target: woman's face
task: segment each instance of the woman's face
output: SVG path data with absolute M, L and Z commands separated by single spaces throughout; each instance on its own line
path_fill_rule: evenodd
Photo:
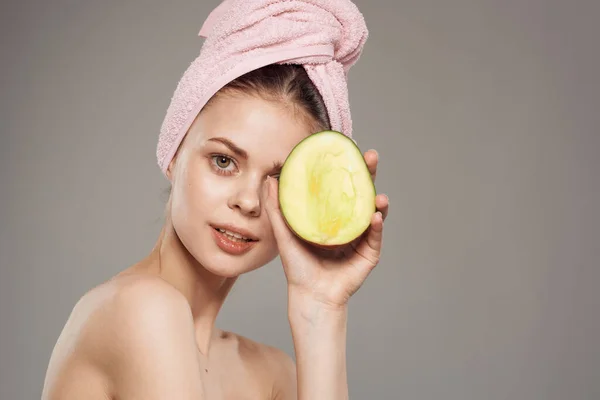
M 171 213 L 173 226 L 178 236 L 191 255 L 207 270 L 217 275 L 231 277 L 256 269 L 274 259 L 278 253 L 272 229 L 267 215 L 263 208 L 262 190 L 267 176 L 278 177 L 280 167 L 295 145 L 301 140 L 313 132 L 309 124 L 289 106 L 264 100 L 258 97 L 239 94 L 227 94 L 216 98 L 200 114 L 191 127 L 183 142 L 176 159 L 169 167 L 168 174 L 172 182 Z M 239 243 L 239 239 L 232 239 L 217 229 L 239 232 L 254 239 L 249 243 Z

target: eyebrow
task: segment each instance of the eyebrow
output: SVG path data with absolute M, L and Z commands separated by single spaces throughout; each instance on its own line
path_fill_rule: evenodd
M 234 153 L 240 157 L 248 160 L 248 156 L 247 152 L 236 145 L 233 142 L 226 138 L 220 137 L 215 137 L 217 138 L 212 138 L 207 141 L 210 141 L 219 142 L 227 147 Z
M 248 153 L 228 139 L 223 137 L 216 137 L 207 140 L 210 141 L 217 142 L 222 144 L 229 148 L 233 153 L 246 160 L 248 159 Z M 283 163 L 280 161 L 274 161 L 273 166 L 270 172 L 270 174 L 280 173 L 283 167 Z

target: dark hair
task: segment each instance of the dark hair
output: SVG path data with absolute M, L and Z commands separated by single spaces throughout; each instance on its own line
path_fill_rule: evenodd
M 323 98 L 303 67 L 296 64 L 272 64 L 257 69 L 240 76 L 223 87 L 204 105 L 203 110 L 207 108 L 217 97 L 231 93 L 240 93 L 258 96 L 266 100 L 278 101 L 291 107 L 311 126 L 314 132 L 331 129 L 329 117 Z M 165 193 L 167 197 L 172 193 L 170 184 Z
M 209 105 L 211 101 L 221 95 L 233 92 L 259 96 L 264 99 L 286 103 L 293 108 L 308 123 L 317 131 L 331 129 L 328 114 L 323 98 L 303 67 L 295 64 L 272 64 L 249 72 L 228 83 L 209 101 L 205 107 Z

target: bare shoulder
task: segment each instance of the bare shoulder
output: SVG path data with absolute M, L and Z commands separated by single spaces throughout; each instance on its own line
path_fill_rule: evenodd
M 44 387 L 44 399 L 97 398 L 110 398 L 117 395 L 126 397 L 129 392 L 149 399 L 162 398 L 185 378 L 163 379 L 160 383 L 152 385 L 140 378 L 145 376 L 151 379 L 170 367 L 174 367 L 173 376 L 183 368 L 195 369 L 195 376 L 188 372 L 183 374 L 189 380 L 180 391 L 176 390 L 170 394 L 182 392 L 186 393 L 201 390 L 195 348 L 195 339 L 191 311 L 185 298 L 174 288 L 158 277 L 140 275 L 115 278 L 92 289 L 77 302 L 59 338 L 52 354 Z M 154 390 L 154 394 L 145 396 L 144 390 Z M 83 370 L 90 371 L 86 377 L 79 376 Z M 98 386 L 89 385 L 90 380 L 98 381 Z M 181 398 L 193 398 L 188 395 L 182 394 Z
M 128 336 L 142 328 L 165 326 L 165 322 L 172 322 L 178 324 L 189 322 L 192 328 L 192 317 L 190 308 L 184 296 L 176 289 L 161 278 L 148 275 L 129 275 L 118 277 L 97 288 L 89 294 L 91 303 L 98 303 L 97 312 L 90 316 L 98 322 L 106 323 L 119 328 L 111 330 L 101 329 L 105 333 L 116 335 L 124 334 Z
M 193 329 L 191 310 L 186 300 L 180 292 L 160 278 L 148 275 L 129 275 L 115 278 L 94 289 L 81 299 L 74 309 L 80 308 L 82 316 L 86 318 L 86 329 L 81 343 L 84 345 L 93 343 L 93 347 L 104 346 L 103 350 L 112 349 L 119 351 L 124 349 L 114 348 L 122 345 L 129 344 L 133 341 L 143 343 L 148 342 L 148 338 L 170 329 L 184 328 Z
M 225 331 L 225 335 L 231 337 L 236 344 L 239 355 L 244 363 L 258 368 L 252 368 L 256 371 L 264 375 L 259 378 L 271 387 L 271 399 L 276 399 L 287 400 L 296 399 L 296 365 L 292 357 L 286 352 L 276 347 L 262 343 L 241 335 Z
M 116 351 L 135 350 L 119 348 L 124 345 L 149 344 L 152 339 L 160 339 L 162 335 L 170 335 L 180 332 L 193 336 L 193 324 L 191 311 L 186 300 L 182 294 L 161 278 L 147 275 L 130 275 L 116 278 L 108 282 L 90 297 L 97 297 L 98 306 L 95 313 L 91 314 L 89 319 L 91 336 L 96 344 L 100 343 Z

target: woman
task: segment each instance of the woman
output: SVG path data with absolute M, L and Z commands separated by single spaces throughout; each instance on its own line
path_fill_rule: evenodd
M 346 330 L 348 301 L 378 262 L 381 250 L 383 222 L 388 210 L 388 198 L 378 194 L 370 228 L 359 240 L 334 253 L 316 249 L 296 238 L 286 225 L 278 208 L 277 177 L 282 164 L 296 143 L 312 133 L 331 128 L 349 134 L 351 126 L 344 83 L 349 66 L 357 60 L 367 35 L 362 17 L 350 1 L 311 1 L 235 0 L 223 2 L 208 18 L 201 33 L 208 37 L 198 59 L 188 68 L 176 90 L 162 127 L 157 153 L 159 164 L 171 184 L 164 226 L 153 250 L 147 257 L 84 295 L 75 307 L 52 353 L 43 392 L 43 399 L 143 399 L 147 400 L 230 399 L 341 399 L 349 397 L 346 376 Z M 288 283 L 288 313 L 297 363 L 281 351 L 215 327 L 216 316 L 238 276 L 271 262 L 279 253 Z M 374 180 L 377 166 L 377 153 L 371 150 L 364 155 Z

